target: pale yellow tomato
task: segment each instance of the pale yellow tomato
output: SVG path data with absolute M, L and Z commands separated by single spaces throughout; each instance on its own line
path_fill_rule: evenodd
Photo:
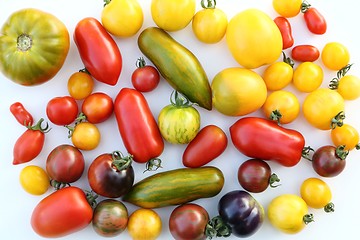
M 20 183 L 24 190 L 29 193 L 35 195 L 41 195 L 45 193 L 48 189 L 50 185 L 50 180 L 45 170 L 42 168 L 38 166 L 32 165 L 30 165 L 23 168 L 20 173 L 20 178 L 19 176 Z
M 341 78 L 340 78 L 337 86 L 337 90 L 342 97 L 346 100 L 354 100 L 360 97 L 360 78 L 356 76 L 352 75 L 346 75 Z
M 293 67 L 289 64 L 285 62 L 277 62 L 270 64 L 264 71 L 262 76 L 268 90 L 273 91 L 279 90 L 282 89 L 291 83 L 293 78 Z
M 346 123 L 341 126 L 337 126 L 337 127 L 331 130 L 331 138 L 333 143 L 336 147 L 344 145 L 344 150 L 352 150 L 356 147 L 358 146 L 360 140 L 359 138 L 359 134 L 356 128 Z
M 272 3 L 274 10 L 280 15 L 284 17 L 289 18 L 294 17 L 298 15 L 301 9 L 301 6 L 303 1 L 301 0 L 273 0 Z
M 317 209 L 324 208 L 325 211 L 329 212 L 334 211 L 334 206 L 331 202 L 332 197 L 332 193 L 330 188 L 328 184 L 322 180 L 318 178 L 313 177 L 307 179 L 303 181 L 300 188 L 300 192 L 301 196 L 306 203 L 309 207 Z
M 323 63 L 328 69 L 333 70 L 339 70 L 346 66 L 349 63 L 350 59 L 350 54 L 347 48 L 342 44 L 338 42 L 330 42 L 326 44 L 322 50 L 321 55 L 321 59 Z
M 85 98 L 91 94 L 93 90 L 94 86 L 94 81 L 91 75 L 85 72 L 83 72 L 79 71 L 72 74 L 68 80 L 67 86 L 69 94 L 75 99 L 80 100 Z
M 306 92 L 308 93 L 313 91 L 317 89 L 321 86 L 324 77 L 324 73 L 321 67 L 317 64 L 313 62 L 303 62 L 294 70 L 293 79 L 293 85 L 301 92 Z
M 127 228 L 128 231 L 133 240 L 155 240 L 161 234 L 162 226 L 162 222 L 160 217 L 153 209 L 147 209 L 141 208 L 136 210 L 129 216 Z

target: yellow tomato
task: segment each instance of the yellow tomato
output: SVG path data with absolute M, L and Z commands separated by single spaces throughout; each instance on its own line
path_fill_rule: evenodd
M 319 129 L 324 130 L 328 130 L 332 128 L 334 119 L 336 116 L 341 117 L 340 113 L 344 111 L 345 105 L 344 100 L 340 94 L 336 91 L 328 88 L 319 88 L 314 91 L 308 94 L 305 99 L 303 103 L 302 110 L 304 114 L 305 119 L 313 126 Z
M 276 197 L 269 203 L 267 215 L 270 222 L 273 226 L 281 231 L 286 233 L 293 234 L 300 232 L 305 226 L 306 222 L 312 222 L 312 215 L 308 213 L 308 208 L 306 202 L 300 197 L 296 195 L 292 194 L 283 194 Z
M 282 53 L 282 48 L 283 44 L 282 40 L 282 36 L 279 29 L 272 19 L 267 14 L 260 10 L 254 9 L 247 9 L 235 15 L 229 22 L 226 33 L 226 41 L 229 49 L 232 55 L 239 64 L 246 68 L 250 68 L 251 69 L 275 62 Z
M 101 16 L 101 20 L 103 25 L 107 31 L 115 36 L 122 37 L 129 37 L 135 35 L 139 31 L 143 24 L 144 18 L 142 9 L 140 5 L 137 0 L 105 0 L 106 4 L 102 12 Z
M 294 17 L 299 14 L 303 0 L 273 0 L 272 4 L 275 11 L 280 15 L 284 17 L 289 18 Z
M 76 72 L 72 74 L 68 80 L 67 86 L 69 94 L 75 99 L 80 100 L 85 98 L 91 94 L 93 90 L 94 86 L 94 81 L 90 74 L 83 72 Z
M 288 91 L 283 90 L 279 90 L 273 92 L 269 94 L 262 108 L 264 115 L 268 118 L 274 120 L 278 120 L 281 124 L 285 124 L 289 123 L 293 121 L 298 117 L 300 110 L 300 104 L 296 96 L 292 93 Z
M 167 31 L 176 31 L 180 30 L 184 28 L 189 24 L 193 17 L 195 13 L 196 7 L 196 0 L 151 0 L 151 15 L 153 20 L 158 27 L 163 29 Z
M 351 150 L 358 146 L 360 140 L 359 138 L 359 134 L 356 128 L 348 124 L 343 124 L 342 126 L 338 126 L 335 128 L 331 130 L 331 137 L 333 144 L 337 147 L 343 145 L 345 146 L 344 150 Z
M 311 62 L 302 62 L 302 63 L 298 65 L 298 67 L 294 70 L 293 81 L 294 86 L 301 92 L 311 92 L 319 88 L 321 85 L 323 81 L 324 75 L 323 71 L 321 67 L 315 63 Z
M 277 62 L 270 64 L 265 70 L 263 74 L 263 79 L 266 85 L 268 90 L 273 91 L 279 90 L 282 89 L 288 85 L 292 81 L 293 77 L 293 67 L 289 64 L 285 62 Z
M 339 70 L 346 66 L 349 63 L 350 59 L 350 54 L 348 50 L 343 44 L 336 42 L 330 42 L 326 44 L 322 50 L 321 54 L 321 58 L 324 65 L 331 70 Z
M 338 83 L 337 90 L 342 97 L 346 100 L 354 100 L 360 97 L 360 78 L 356 76 L 352 75 L 346 75 L 341 78 L 340 78 Z
M 229 116 L 242 116 L 255 111 L 261 108 L 265 101 L 267 96 L 267 89 L 262 77 L 252 70 L 238 67 L 227 68 L 219 72 L 214 78 L 211 85 L 213 96 L 213 106 L 220 112 Z
M 128 231 L 133 240 L 154 240 L 160 235 L 162 228 L 162 222 L 160 217 L 153 209 L 147 209 L 141 208 L 134 211 L 129 217 L 127 228 Z
M 331 203 L 332 195 L 330 188 L 327 183 L 322 180 L 318 178 L 309 178 L 305 180 L 304 180 L 302 184 L 301 183 L 300 192 L 301 196 L 308 206 L 312 208 L 318 209 L 323 208 L 327 212 L 334 211 L 334 205 Z
M 48 189 L 50 185 L 50 180 L 45 170 L 38 166 L 32 165 L 30 165 L 23 168 L 20 173 L 20 183 L 24 190 L 29 193 L 35 195 L 41 195 L 45 193 Z
M 74 129 L 71 136 L 72 144 L 73 142 L 74 146 L 81 150 L 92 150 L 96 148 L 99 144 L 100 143 L 101 135 L 99 130 L 96 125 L 88 122 L 82 122 L 78 124 L 77 124 Z

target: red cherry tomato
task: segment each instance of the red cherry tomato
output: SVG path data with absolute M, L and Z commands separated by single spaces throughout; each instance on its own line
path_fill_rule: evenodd
M 327 29 L 327 25 L 326 21 L 324 17 L 317 9 L 313 7 L 309 4 L 305 2 L 303 2 L 301 7 L 301 11 L 304 15 L 305 22 L 307 26 L 307 27 L 312 33 L 321 35 L 325 33 Z
M 136 64 L 137 68 L 133 73 L 131 77 L 132 83 L 135 89 L 141 92 L 149 92 L 155 89 L 158 85 L 160 81 L 160 75 L 157 69 L 154 67 L 150 65 L 146 65 L 145 59 L 141 57 L 141 58 L 138 59 Z
M 74 40 L 79 52 L 81 59 L 89 73 L 98 81 L 114 86 L 117 83 L 122 69 L 122 57 L 119 49 L 116 43 L 112 37 L 98 20 L 92 17 L 87 17 L 78 22 L 74 31 Z
M 46 109 L 46 113 L 48 118 L 52 123 L 57 125 L 62 126 L 68 125 L 75 121 L 75 120 L 78 115 L 78 106 L 76 101 L 73 97 L 69 96 L 64 96 L 60 97 L 56 97 L 51 99 L 47 104 Z
M 315 46 L 311 45 L 298 45 L 294 47 L 291 52 L 292 56 L 292 59 L 297 61 L 304 62 L 312 62 L 316 61 L 319 57 L 320 56 L 320 52 Z
M 294 39 L 292 35 L 292 30 L 290 22 L 287 19 L 287 18 L 280 16 L 279 16 L 274 19 L 274 21 L 275 23 L 279 29 L 282 36 L 283 44 L 283 50 L 288 48 L 292 47 L 294 43 Z
M 113 111 L 113 102 L 111 97 L 105 93 L 100 92 L 96 92 L 91 94 L 87 97 L 84 100 L 82 104 L 82 113 L 86 116 L 86 120 L 89 122 L 94 124 L 103 122 L 109 118 L 112 115 Z
M 31 114 L 26 110 L 22 103 L 18 102 L 16 102 L 10 105 L 10 111 L 16 119 L 21 125 L 28 126 L 32 126 L 33 124 L 33 118 Z

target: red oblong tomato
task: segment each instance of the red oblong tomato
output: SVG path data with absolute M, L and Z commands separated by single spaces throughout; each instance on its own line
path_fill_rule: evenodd
M 111 97 L 105 93 L 101 92 L 91 93 L 88 97 L 87 96 L 84 100 L 82 104 L 82 113 L 86 116 L 86 120 L 89 122 L 94 124 L 103 122 L 109 118 L 113 112 L 113 102 Z
M 74 40 L 78 49 L 81 59 L 85 67 L 94 78 L 99 81 L 113 86 L 117 84 L 122 68 L 122 58 L 121 53 L 115 41 L 98 20 L 92 17 L 88 17 L 79 21 L 74 30 Z
M 40 236 L 48 238 L 55 238 L 65 236 L 84 228 L 90 224 L 93 216 L 93 211 L 91 206 L 84 191 L 77 187 L 72 186 L 63 188 L 52 193 L 40 201 L 33 211 L 31 218 L 31 225 L 34 231 Z
M 133 156 L 134 161 L 140 163 L 144 163 L 159 156 L 163 152 L 164 146 L 164 142 L 156 121 L 144 96 L 142 93 L 134 89 L 128 88 L 122 88 L 116 97 L 114 104 L 114 110 L 120 134 L 127 151 Z
M 303 14 L 304 12 L 304 17 L 307 27 L 312 33 L 321 35 L 325 33 L 327 29 L 327 24 L 325 19 L 323 15 L 316 8 L 312 7 L 311 6 L 311 5 L 304 2 L 302 5 L 301 10 Z
M 199 131 L 195 138 L 188 144 L 184 152 L 182 157 L 182 161 L 184 166 L 193 168 L 202 166 L 208 163 L 220 155 L 224 152 L 227 146 L 228 142 L 227 137 L 223 130 L 217 126 L 213 125 L 207 125 Z
M 320 56 L 320 52 L 315 46 L 311 45 L 298 45 L 294 47 L 291 52 L 292 56 L 292 59 L 297 61 L 304 62 L 312 62 L 316 61 L 319 57 Z
M 49 120 L 54 124 L 62 126 L 71 124 L 71 123 L 75 121 L 75 120 L 78 115 L 78 106 L 76 101 L 73 97 L 69 96 L 63 96 L 59 97 L 55 97 L 50 100 L 47 104 L 46 109 L 46 113 Z
M 29 126 L 33 125 L 33 118 L 32 116 L 26 109 L 23 105 L 23 104 L 19 102 L 16 102 L 10 105 L 10 111 L 16 119 L 20 124 L 25 126 Z
M 137 67 L 132 74 L 131 78 L 132 84 L 136 90 L 140 91 L 141 92 L 148 92 L 154 90 L 158 85 L 160 81 L 160 75 L 158 71 L 155 67 L 150 65 L 146 65 L 144 58 L 140 57 L 137 61 L 136 65 Z
M 274 21 L 275 23 L 279 29 L 282 36 L 283 44 L 283 50 L 288 48 L 292 47 L 294 43 L 294 39 L 292 35 L 292 30 L 290 22 L 287 19 L 287 18 L 280 16 L 279 16 L 274 19 Z

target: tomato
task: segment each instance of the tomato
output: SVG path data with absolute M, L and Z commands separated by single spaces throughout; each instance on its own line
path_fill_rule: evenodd
M 149 92 L 155 89 L 158 85 L 160 81 L 160 75 L 158 71 L 155 67 L 150 65 L 146 65 L 146 63 L 143 57 L 141 57 L 137 60 L 136 65 L 137 67 L 132 74 L 131 78 L 132 84 L 136 90 L 140 91 L 141 92 Z
M 281 231 L 290 234 L 294 234 L 299 232 L 304 229 L 305 225 L 313 221 L 313 215 L 308 213 L 308 208 L 306 202 L 300 197 L 294 194 L 282 194 L 272 199 L 268 206 L 268 213 L 267 211 L 268 218 L 272 226 Z
M 329 42 L 327 43 L 326 43 L 321 52 L 321 59 L 323 63 L 328 69 L 337 71 L 345 67 L 349 63 L 350 59 L 350 54 L 346 46 L 338 42 Z
M 129 217 L 127 229 L 130 236 L 135 240 L 156 240 L 161 233 L 162 227 L 162 222 L 160 217 L 157 212 L 151 209 L 139 208 L 132 213 Z
M 82 104 L 81 110 L 82 112 L 85 116 L 87 121 L 94 124 L 103 122 L 107 120 L 112 115 L 114 106 L 113 105 L 113 101 L 111 97 L 105 93 L 101 92 L 96 92 L 89 95 L 89 96 L 85 98 Z
M 22 125 L 26 126 L 30 126 L 33 125 L 33 117 L 26 109 L 23 105 L 23 104 L 19 102 L 16 102 L 10 105 L 10 111 L 18 122 Z
M 302 0 L 273 0 L 272 3 L 274 10 L 280 15 L 286 18 L 289 18 L 294 17 L 300 13 L 302 2 Z
M 195 0 L 180 0 L 176 1 L 160 0 L 151 0 L 151 15 L 153 20 L 158 27 L 166 31 L 177 31 L 182 29 L 186 27 L 191 21 L 195 13 L 196 8 L 196 4 Z
M 352 65 L 353 64 L 348 64 L 337 72 L 337 77 L 334 78 L 330 81 L 329 86 L 330 89 L 334 90 L 336 89 L 340 95 L 345 99 L 343 100 L 354 100 L 360 97 L 360 78 L 356 76 L 352 75 L 346 75 L 347 73 L 350 69 Z
M 205 5 L 205 0 L 201 0 L 201 5 L 203 9 L 198 11 L 194 16 L 192 20 L 192 28 L 193 32 L 198 40 L 202 42 L 211 44 L 212 43 L 216 43 L 223 39 L 225 35 L 228 22 L 227 15 L 220 9 L 216 7 L 216 0 L 207 0 L 207 5 Z
M 128 221 L 128 211 L 125 205 L 121 202 L 117 200 L 113 199 L 105 199 L 97 204 L 94 210 L 92 222 L 93 229 L 101 236 L 106 237 L 113 237 L 118 235 L 126 229 Z
M 331 130 L 331 139 L 334 145 L 337 147 L 343 145 L 345 150 L 353 150 L 354 148 L 358 149 L 359 147 L 359 139 L 360 141 L 358 130 L 352 126 L 348 124 L 344 123 L 342 126 L 337 126 L 336 128 L 332 129 Z
M 68 125 L 74 122 L 76 118 L 78 115 L 79 109 L 76 101 L 73 97 L 69 96 L 63 96 L 59 97 L 55 97 L 49 100 L 46 107 L 46 113 L 49 120 L 54 124 L 61 126 Z
M 66 144 L 62 144 L 55 147 L 49 154 L 46 161 L 46 170 L 53 184 L 55 184 L 54 188 L 58 188 L 60 184 L 65 184 L 72 183 L 78 180 L 82 175 L 84 171 L 85 165 L 85 161 L 82 153 L 78 149 L 71 145 Z
M 137 0 L 106 0 L 104 7 L 101 14 L 101 21 L 105 29 L 110 33 L 115 36 L 122 37 L 130 37 L 134 35 L 139 31 L 143 24 L 144 19 L 143 12 L 141 6 Z M 131 19 L 131 21 L 128 20 Z
M 47 123 L 45 127 L 41 127 L 44 120 L 42 117 L 36 124 L 32 126 L 28 126 L 26 131 L 18 138 L 14 145 L 13 152 L 13 164 L 15 165 L 25 163 L 31 161 L 39 155 L 43 148 L 45 140 L 45 134 L 50 130 Z
M 122 69 L 122 55 L 115 41 L 98 20 L 92 17 L 88 17 L 79 21 L 75 27 L 74 34 L 74 40 L 80 55 L 81 59 L 89 73 L 97 80 L 103 83 L 113 86 L 118 82 Z
M 315 46 L 311 45 L 298 45 L 293 48 L 292 47 L 291 53 L 292 59 L 302 62 L 312 62 L 316 61 L 319 57 L 320 56 L 320 52 Z
M 341 126 L 344 117 L 343 113 L 345 105 L 344 100 L 341 95 L 337 92 L 326 88 L 319 88 L 308 94 L 304 100 L 303 104 L 302 109 L 304 116 L 308 123 L 309 123 L 316 128 L 323 130 L 328 130 L 332 128 L 336 127 L 336 125 Z
M 231 139 L 234 145 L 240 152 L 249 157 L 265 160 L 273 160 L 282 165 L 288 167 L 295 166 L 301 159 L 303 150 L 305 143 L 305 139 L 301 133 L 292 129 L 288 129 L 278 125 L 275 121 L 257 117 L 245 117 L 238 120 L 232 125 L 230 127 L 230 131 Z
M 75 127 L 67 127 L 69 128 L 71 140 L 75 147 L 76 147 L 81 150 L 92 150 L 96 148 L 99 144 L 101 139 L 101 134 L 99 130 L 95 124 L 87 122 L 81 122 L 77 124 L 76 123 Z
M 4 75 L 14 82 L 22 85 L 29 86 L 41 84 L 51 79 L 56 75 L 63 65 L 69 51 L 70 46 L 69 33 L 65 25 L 58 18 L 51 14 L 34 8 L 27 8 L 14 12 L 3 25 L 0 32 L 0 70 Z M 51 54 L 48 53 L 51 48 Z
M 192 167 L 190 168 L 200 167 L 205 165 L 222 154 L 225 150 L 227 146 L 228 142 L 227 137 L 223 130 L 217 126 L 213 125 L 207 125 L 199 131 L 195 138 L 191 141 L 185 149 L 182 158 L 182 162 L 185 167 Z
M 303 181 L 300 188 L 300 192 L 301 196 L 309 207 L 311 207 L 317 209 L 323 208 L 326 212 L 333 212 L 334 210 L 334 204 L 331 202 L 332 196 L 331 190 L 328 184 L 322 180 L 318 178 L 313 177 L 307 179 Z
M 211 86 L 213 97 L 212 96 L 213 105 L 216 109 L 216 110 L 225 115 L 232 116 L 242 116 L 253 112 L 261 108 L 265 101 L 266 100 L 267 92 L 266 86 L 261 76 L 255 72 L 251 70 L 238 67 L 234 67 L 232 68 L 225 68 L 215 75 L 212 81 Z
M 175 90 L 174 101 L 171 95 L 171 103 L 163 108 L 162 108 L 158 116 L 158 124 L 161 134 L 165 140 L 171 143 L 176 144 L 186 144 L 190 142 L 195 138 L 199 131 L 200 127 L 200 113 L 196 110 L 185 96 L 181 95 Z
M 209 220 L 209 215 L 205 208 L 197 204 L 191 203 L 187 203 L 182 205 L 177 206 L 171 213 L 169 219 L 169 229 L 171 234 L 175 240 L 185 240 L 189 239 L 196 240 L 205 240 L 206 238 L 205 232 L 206 226 Z
M 274 187 L 279 186 L 273 184 L 280 181 L 276 174 L 272 173 L 269 164 L 262 160 L 258 159 L 249 159 L 244 162 L 240 165 L 238 169 L 237 176 L 239 183 L 244 189 L 250 192 L 257 193 L 265 191 L 269 187 L 267 186 Z
M 252 8 L 253 9 L 248 9 L 241 12 L 232 17 L 229 22 L 226 33 L 226 43 L 232 55 L 239 64 L 244 67 L 250 69 L 257 68 L 261 66 L 275 62 L 281 56 L 283 44 L 281 32 L 275 23 L 267 14 L 260 10 Z
M 323 15 L 315 8 L 306 2 L 303 2 L 301 6 L 301 11 L 305 20 L 306 25 L 307 27 L 312 33 L 321 35 L 325 33 L 327 29 L 327 24 L 325 19 Z
M 80 70 L 80 71 L 73 73 L 69 78 L 67 84 L 67 88 L 70 95 L 72 97 L 77 100 L 81 100 L 85 98 L 92 93 L 94 86 L 94 81 L 90 74 L 85 70 Z
M 102 154 L 95 158 L 90 165 L 88 171 L 88 181 L 92 190 L 96 193 L 102 196 L 112 198 L 116 198 L 120 197 L 128 192 L 132 186 L 134 181 L 134 171 L 131 165 L 132 160 L 132 156 L 124 156 L 119 152 L 113 152 L 112 154 L 106 153 Z
M 312 166 L 316 173 L 323 177 L 334 177 L 340 174 L 344 169 L 346 165 L 346 158 L 349 152 L 345 150 L 343 146 L 335 147 L 330 145 L 326 145 L 317 149 L 314 153 L 311 159 L 312 163 Z
M 127 149 L 128 153 L 132 155 L 135 162 L 141 163 L 145 163 L 154 158 L 158 158 L 164 149 L 164 142 L 156 121 L 143 94 L 135 89 L 126 88 L 122 88 L 117 95 L 114 104 L 114 109 L 119 131 L 125 147 Z
M 41 195 L 47 192 L 48 189 L 50 185 L 49 182 L 49 177 L 44 169 L 38 166 L 32 165 L 28 165 L 21 170 L 19 180 L 20 178 L 20 183 L 24 190 L 29 193 L 35 195 Z
M 88 226 L 91 222 L 93 214 L 92 208 L 88 201 L 85 192 L 79 188 L 71 186 L 63 188 L 52 193 L 40 201 L 34 209 L 31 216 L 31 225 L 34 231 L 40 236 L 48 238 L 55 238 L 65 236 L 78 231 Z
M 287 18 L 280 16 L 279 16 L 274 19 L 274 21 L 275 23 L 279 29 L 282 37 L 283 46 L 282 48 L 283 50 L 288 48 L 292 47 L 294 43 L 294 39 L 292 35 L 292 30 L 290 22 L 287 19 Z
M 292 93 L 288 91 L 284 90 L 277 90 L 279 91 L 274 91 L 269 94 L 263 106 L 262 105 L 262 110 L 265 116 L 282 124 L 292 123 L 298 116 L 300 112 L 300 104 L 298 98 Z
M 303 62 L 298 65 L 298 67 L 294 70 L 293 79 L 293 84 L 298 91 L 303 92 L 308 92 L 306 93 L 312 92 L 320 87 L 323 81 L 324 75 L 324 73 L 321 67 L 317 64 L 313 62 Z

